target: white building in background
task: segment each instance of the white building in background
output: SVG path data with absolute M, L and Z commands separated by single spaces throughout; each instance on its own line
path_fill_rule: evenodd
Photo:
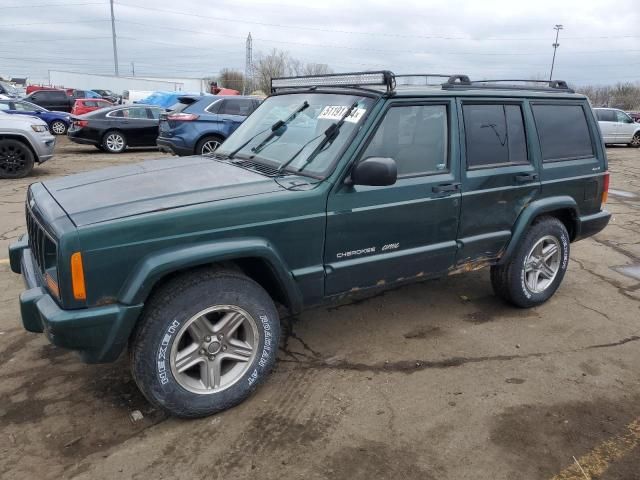
M 49 85 L 68 88 L 87 89 L 107 89 L 120 94 L 125 90 L 164 91 L 182 91 L 194 93 L 199 92 L 207 92 L 209 89 L 207 82 L 203 79 L 189 78 L 134 77 L 91 74 L 52 70 L 49 70 Z

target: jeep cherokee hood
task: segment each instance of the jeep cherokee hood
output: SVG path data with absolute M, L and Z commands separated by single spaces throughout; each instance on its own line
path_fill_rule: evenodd
M 207 202 L 261 194 L 283 190 L 272 178 L 203 156 L 177 157 L 103 169 L 44 182 L 45 187 L 69 216 L 76 226 L 88 225 L 120 218 Z

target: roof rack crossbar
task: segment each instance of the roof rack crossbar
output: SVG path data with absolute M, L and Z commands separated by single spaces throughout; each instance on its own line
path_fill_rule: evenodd
M 533 83 L 545 85 L 550 88 L 563 89 L 569 89 L 568 85 L 565 81 L 561 80 L 542 80 L 520 79 L 496 79 L 494 80 L 480 80 L 472 81 L 471 84 L 492 83 L 526 83 L 530 84 Z

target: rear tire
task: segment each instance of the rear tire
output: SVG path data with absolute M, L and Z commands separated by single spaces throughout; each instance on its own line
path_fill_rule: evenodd
M 511 257 L 505 264 L 493 266 L 491 270 L 491 281 L 495 293 L 504 300 L 516 306 L 523 308 L 533 307 L 544 303 L 555 293 L 563 279 L 568 266 L 570 247 L 570 238 L 564 225 L 558 218 L 545 216 L 538 219 L 529 229 Z
M 22 142 L 12 139 L 0 139 L 0 178 L 7 179 L 25 178 L 33 169 L 35 161 L 34 155 L 30 148 Z
M 56 120 L 51 123 L 49 127 L 50 131 L 53 135 L 62 135 L 66 134 L 68 128 L 66 124 L 60 120 Z
M 206 155 L 211 154 L 222 144 L 224 140 L 218 136 L 213 135 L 205 137 L 198 142 L 195 149 L 195 155 Z
M 130 346 L 130 359 L 133 376 L 139 388 L 150 402 L 176 416 L 188 418 L 202 417 L 233 407 L 248 397 L 267 376 L 275 363 L 280 331 L 279 319 L 275 305 L 265 290 L 251 279 L 237 272 L 207 268 L 186 273 L 170 281 L 156 291 L 146 305 L 142 316 L 132 336 Z
M 640 132 L 634 135 L 631 141 L 628 145 L 629 147 L 638 148 L 640 147 Z
M 103 138 L 102 146 L 106 152 L 115 154 L 124 152 L 127 146 L 126 138 L 123 133 L 117 130 L 111 130 L 106 133 Z

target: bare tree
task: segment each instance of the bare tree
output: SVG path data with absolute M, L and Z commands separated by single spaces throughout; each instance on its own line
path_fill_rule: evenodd
M 235 70 L 225 68 L 220 71 L 218 79 L 219 86 L 236 90 L 241 92 L 243 90 L 244 82 L 244 76 L 242 72 Z
M 254 65 L 255 81 L 255 87 L 263 92 L 268 94 L 270 91 L 272 78 L 286 76 L 309 75 L 327 74 L 332 72 L 331 68 L 327 65 L 314 63 L 305 64 L 298 59 L 291 57 L 288 52 L 273 49 L 268 55 L 259 55 L 257 60 Z

